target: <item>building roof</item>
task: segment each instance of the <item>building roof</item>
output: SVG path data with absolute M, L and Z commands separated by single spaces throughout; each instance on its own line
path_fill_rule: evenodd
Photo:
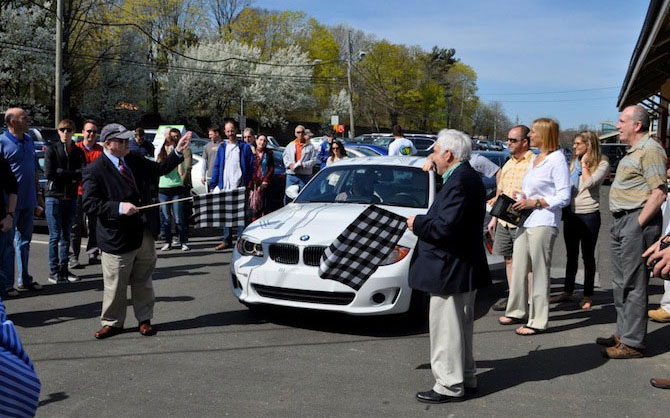
M 631 58 L 628 69 L 618 100 L 617 105 L 620 110 L 627 106 L 636 104 L 659 93 L 661 86 L 670 76 L 670 0 L 651 0 L 641 32 Z

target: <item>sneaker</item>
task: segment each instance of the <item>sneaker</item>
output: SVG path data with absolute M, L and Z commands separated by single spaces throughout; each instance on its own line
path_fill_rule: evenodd
M 81 266 L 81 265 L 78 260 L 79 259 L 70 259 L 68 263 L 68 268 L 73 269 L 80 268 Z
M 161 251 L 167 251 L 172 249 L 172 247 L 171 243 L 166 243 L 162 248 L 161 246 Z
M 64 281 L 66 280 L 71 283 L 77 282 L 81 279 L 78 276 L 72 273 L 68 270 L 66 270 L 62 275 Z
M 189 251 L 190 249 L 190 247 L 185 244 L 181 244 L 181 250 L 184 251 Z
M 172 246 L 179 246 L 180 243 L 178 238 L 177 237 L 173 237 L 172 242 L 171 241 Z
M 49 283 L 55 284 L 61 283 L 66 281 L 64 277 L 63 277 L 59 274 L 50 274 L 47 279 Z

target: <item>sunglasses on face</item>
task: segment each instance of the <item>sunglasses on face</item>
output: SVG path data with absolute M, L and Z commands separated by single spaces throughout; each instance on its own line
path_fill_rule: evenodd
M 338 150 L 341 148 L 339 147 L 332 147 L 333 150 Z
M 68 133 L 72 133 L 74 130 L 71 128 L 59 128 L 58 130 L 61 132 Z
M 302 134 L 305 132 L 303 131 L 295 131 L 296 134 Z
M 520 139 L 512 138 L 507 138 L 507 142 L 514 143 L 523 141 L 529 139 L 527 138 Z

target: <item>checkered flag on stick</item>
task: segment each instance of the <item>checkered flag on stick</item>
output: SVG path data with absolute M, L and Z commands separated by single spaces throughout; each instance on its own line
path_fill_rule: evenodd
M 232 227 L 244 222 L 245 218 L 245 187 L 199 195 L 193 197 L 193 208 L 196 227 L 202 228 L 207 227 Z
M 407 227 L 405 218 L 387 210 L 371 205 L 366 209 L 350 224 L 324 252 L 319 267 L 319 276 L 323 279 L 335 280 L 358 290 L 377 269 L 384 259 L 391 254 Z

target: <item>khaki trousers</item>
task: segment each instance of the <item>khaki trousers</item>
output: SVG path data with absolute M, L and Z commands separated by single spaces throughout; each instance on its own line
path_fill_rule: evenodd
M 514 245 L 513 254 L 512 277 L 506 312 L 506 317 L 521 319 L 528 315 L 527 326 L 541 330 L 547 329 L 549 314 L 550 275 L 551 261 L 554 243 L 558 232 L 558 228 L 546 226 L 528 228 L 520 227 Z M 533 272 L 532 294 L 529 303 L 527 278 L 530 271 Z
M 476 291 L 445 296 L 435 295 L 430 296 L 429 325 L 431 352 L 431 368 L 436 382 L 433 388 L 435 392 L 445 395 L 460 397 L 464 396 L 464 387 L 473 388 L 477 386 L 476 374 L 476 366 L 472 349 L 474 309 Z
M 101 261 L 103 275 L 104 289 L 102 307 L 101 322 L 103 326 L 107 325 L 117 327 L 123 327 L 127 308 L 127 286 L 131 285 L 131 295 L 135 316 L 139 322 L 152 319 L 155 300 L 151 277 L 155 267 L 157 259 L 154 240 L 150 232 L 145 228 L 142 244 L 139 249 L 120 255 L 116 255 L 102 252 Z

